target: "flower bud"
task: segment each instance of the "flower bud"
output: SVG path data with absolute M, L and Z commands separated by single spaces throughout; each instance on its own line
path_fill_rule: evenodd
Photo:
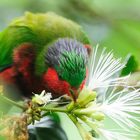
M 34 118 L 34 120 L 40 121 L 41 118 L 37 116 L 32 117 Z
M 76 104 L 80 107 L 84 107 L 85 106 L 92 101 L 94 101 L 96 97 L 96 92 L 88 90 L 86 87 L 79 93 L 79 95 L 76 102 L 78 103 Z
M 31 108 L 30 108 L 25 112 L 28 114 L 32 114 L 32 112 L 33 112 Z
M 104 120 L 105 116 L 103 113 L 99 112 L 96 112 L 92 114 L 91 117 L 93 119 L 98 120 L 96 121 L 100 121 Z
M 28 117 L 27 122 L 27 124 L 31 124 L 32 122 L 32 117 Z

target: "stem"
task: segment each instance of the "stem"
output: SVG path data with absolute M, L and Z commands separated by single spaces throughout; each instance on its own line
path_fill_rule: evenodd
M 97 110 L 89 109 L 76 109 L 78 110 L 74 110 L 73 113 L 77 115 L 87 115 L 95 112 Z
M 91 128 L 94 130 L 96 130 L 98 126 L 96 125 L 98 124 L 91 122 L 93 121 L 89 121 L 88 119 L 85 118 L 87 117 L 81 116 L 77 117 L 80 119 L 85 123 Z
M 81 136 L 83 140 L 93 140 L 93 138 L 90 133 L 86 131 L 83 127 L 78 121 L 76 117 L 70 114 L 67 114 L 74 124 L 75 124 L 78 129 Z
M 24 110 L 25 110 L 25 107 L 18 103 L 17 103 L 14 101 L 2 95 L 0 95 L 0 100 L 2 100 L 7 103 L 15 106 Z
M 68 112 L 71 112 L 75 106 L 74 107 L 75 104 L 73 100 L 67 107 Z
M 58 108 L 51 108 L 41 107 L 40 109 L 44 111 L 56 112 L 60 112 L 67 113 L 67 110 L 66 109 Z

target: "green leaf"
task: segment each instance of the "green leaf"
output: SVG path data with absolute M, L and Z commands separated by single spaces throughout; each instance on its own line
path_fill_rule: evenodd
M 53 113 L 51 112 L 47 112 L 43 115 L 46 116 L 50 116 L 52 120 L 53 121 L 57 123 L 60 123 L 60 118 L 58 114 L 54 112 Z
M 50 117 L 44 117 L 46 118 L 42 118 L 40 122 L 36 122 L 35 125 L 29 125 L 28 129 L 29 133 L 29 140 L 47 140 L 45 139 L 52 140 L 68 140 L 66 135 L 62 128 L 61 127 L 59 123 L 55 123 Z
M 121 76 L 124 76 L 130 74 L 131 72 L 135 72 L 136 71 L 138 67 L 138 63 L 136 61 L 134 56 L 132 55 L 128 55 L 126 59 L 126 63 L 127 61 L 126 66 L 123 70 L 122 69 Z

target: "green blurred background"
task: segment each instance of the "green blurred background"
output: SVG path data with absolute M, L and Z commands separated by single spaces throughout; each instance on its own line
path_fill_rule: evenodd
M 128 1 L 122 0 L 10 0 L 0 0 L 0 31 L 15 17 L 23 15 L 25 11 L 40 12 L 53 11 L 63 16 L 71 19 L 77 22 L 82 25 L 84 29 L 87 33 L 94 44 L 98 43 L 103 46 L 110 48 L 114 50 L 117 56 L 125 56 L 129 53 L 135 54 L 136 60 L 140 62 L 140 53 L 139 55 L 140 49 L 140 0 L 126 0 Z
M 82 26 L 88 35 L 91 41 L 94 45 L 98 43 L 102 46 L 109 49 L 113 49 L 116 56 L 126 58 L 127 54 L 131 54 L 135 56 L 136 61 L 140 64 L 140 0 L 0 0 L 0 31 L 5 28 L 12 19 L 19 16 L 23 15 L 25 11 L 29 11 L 37 13 L 38 12 L 43 12 L 52 11 L 58 14 L 73 20 L 82 25 Z M 72 123 L 68 120 L 61 113 L 62 119 L 62 124 L 68 135 L 70 140 L 80 140 L 80 136 Z M 140 136 L 139 138 L 136 140 L 140 140 Z

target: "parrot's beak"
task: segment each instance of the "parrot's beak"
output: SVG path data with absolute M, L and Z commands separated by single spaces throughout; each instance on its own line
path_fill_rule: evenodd
M 79 88 L 71 87 L 70 92 L 70 96 L 72 97 L 75 102 L 78 97 L 79 93 L 81 90 L 80 88 Z

